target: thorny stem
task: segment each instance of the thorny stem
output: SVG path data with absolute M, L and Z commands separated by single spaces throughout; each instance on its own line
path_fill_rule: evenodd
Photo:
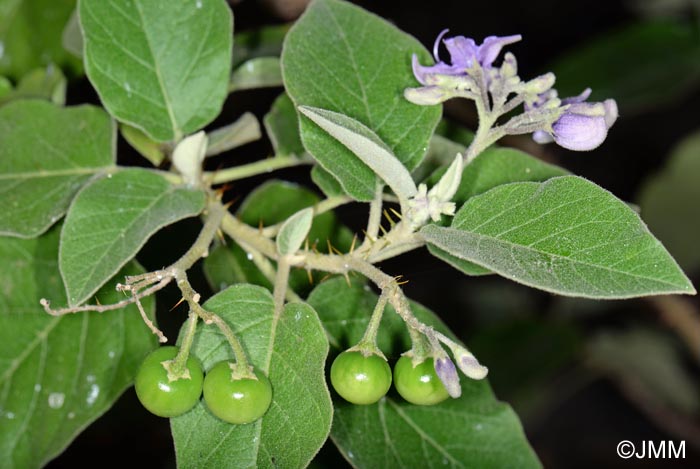
M 273 321 L 276 323 L 280 318 L 284 308 L 284 303 L 289 280 L 290 266 L 290 262 L 291 258 L 287 254 L 279 257 L 273 292 L 274 306 L 274 317 Z

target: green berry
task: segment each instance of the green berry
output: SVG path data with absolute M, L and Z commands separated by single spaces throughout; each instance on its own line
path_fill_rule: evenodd
M 257 379 L 247 378 L 234 379 L 231 367 L 231 362 L 223 361 L 216 364 L 207 374 L 203 384 L 204 401 L 212 414 L 224 421 L 234 424 L 244 424 L 252 422 L 262 417 L 270 406 L 272 399 L 272 387 L 268 378 L 258 370 L 253 370 Z
M 407 356 L 402 356 L 397 362 L 394 368 L 394 381 L 396 389 L 401 396 L 407 401 L 413 404 L 420 405 L 433 405 L 443 401 L 448 398 L 448 392 L 440 380 L 435 371 L 433 358 L 429 358 L 413 367 L 412 358 Z
M 366 405 L 375 403 L 385 395 L 391 386 L 392 378 L 391 369 L 385 360 L 377 355 L 364 356 L 360 351 L 345 351 L 336 357 L 331 367 L 330 376 L 332 385 L 338 394 L 350 403 L 361 405 Z
M 143 362 L 136 376 L 135 385 L 136 394 L 143 406 L 153 414 L 163 417 L 173 417 L 183 414 L 193 408 L 199 400 L 202 392 L 203 374 L 202 369 L 198 361 L 190 355 L 186 362 L 186 368 L 189 373 L 189 378 L 185 377 L 172 380 L 168 378 L 168 370 L 164 367 L 163 362 L 168 362 L 174 359 L 180 350 L 175 346 L 165 346 L 157 349 L 147 356 Z

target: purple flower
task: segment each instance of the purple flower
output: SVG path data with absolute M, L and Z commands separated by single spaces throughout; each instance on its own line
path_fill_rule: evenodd
M 455 366 L 451 360 L 445 354 L 443 356 L 435 359 L 434 364 L 436 373 L 445 387 L 449 395 L 453 398 L 457 398 L 461 396 L 461 387 L 459 383 L 459 377 Z
M 563 99 L 562 104 L 565 108 L 562 114 L 552 125 L 551 132 L 539 131 L 533 133 L 533 139 L 539 143 L 546 143 L 554 141 L 559 145 L 570 150 L 579 151 L 587 151 L 595 149 L 606 139 L 608 130 L 614 123 L 619 115 L 615 100 L 609 99 L 601 103 L 589 103 L 584 101 L 590 96 L 591 90 L 587 89 L 578 96 Z M 538 107 L 539 103 L 534 106 Z
M 467 69 L 471 69 L 477 62 L 483 69 L 490 69 L 504 46 L 521 40 L 521 35 L 515 35 L 503 37 L 492 36 L 486 37 L 481 45 L 477 45 L 473 39 L 462 36 L 456 36 L 443 41 L 450 55 L 450 64 L 441 61 L 438 52 L 441 38 L 449 31 L 445 29 L 438 35 L 433 48 L 433 55 L 437 63 L 432 66 L 423 66 L 419 64 L 417 56 L 413 55 L 412 60 L 413 72 L 419 82 L 424 85 L 429 84 L 426 80 L 427 76 L 436 74 L 457 76 L 467 74 Z

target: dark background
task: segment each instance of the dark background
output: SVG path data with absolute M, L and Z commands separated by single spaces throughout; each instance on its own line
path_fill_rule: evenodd
M 698 373 L 697 362 L 661 319 L 656 306 L 646 300 L 599 302 L 561 300 L 496 278 L 467 278 L 421 251 L 384 263 L 383 268 L 391 274 L 402 274 L 411 281 L 406 287 L 407 295 L 438 312 L 490 368 L 490 378 L 497 396 L 511 403 L 520 415 L 530 442 L 546 467 L 561 468 L 619 467 L 700 467 L 700 424 L 697 413 L 668 412 L 636 393 L 626 378 L 589 364 L 587 349 L 590 339 L 603 331 L 622 332 L 641 327 L 656 331 L 677 345 L 681 366 L 696 380 Z M 509 48 L 518 58 L 520 77 L 529 78 L 545 72 L 552 61 L 581 46 L 593 37 L 644 19 L 638 5 L 652 2 L 614 1 L 567 2 L 551 0 L 517 1 L 413 1 L 356 2 L 415 36 L 429 48 L 442 28 L 450 28 L 452 34 L 474 37 L 478 41 L 489 35 L 523 34 L 523 41 Z M 572 153 L 554 146 L 535 147 L 526 136 L 506 142 L 562 166 L 605 187 L 623 200 L 634 201 L 643 181 L 661 167 L 672 148 L 685 135 L 700 128 L 695 109 L 700 105 L 700 91 L 696 88 L 661 106 L 627 116 L 624 109 L 603 146 L 590 153 Z M 49 468 L 80 467 L 88 463 L 108 467 L 174 467 L 175 459 L 167 420 L 152 416 L 140 406 L 131 388 L 104 417 L 92 424 Z M 183 222 L 162 231 L 151 240 L 138 259 L 149 269 L 162 267 L 164 251 L 175 260 L 197 233 L 197 222 Z M 619 440 L 686 441 L 686 460 L 620 460 L 614 451 Z M 285 21 L 283 11 L 295 2 L 267 3 L 244 0 L 233 4 L 236 32 Z M 223 115 L 211 127 L 231 121 L 248 109 L 262 117 L 280 89 L 236 93 L 228 99 Z M 167 290 L 159 298 L 158 320 L 170 337 L 184 318 L 182 310 L 167 311 L 180 298 L 174 290 Z M 73 81 L 69 86 L 68 104 L 99 101 L 85 78 Z M 450 102 L 444 115 L 473 128 L 476 117 L 470 104 Z M 366 208 L 360 205 L 341 208 L 339 215 L 351 229 L 359 231 L 365 223 Z M 254 160 L 272 151 L 265 141 L 235 150 L 237 161 Z M 316 460 L 317 467 L 347 467 L 335 450 L 327 445 Z M 675 20 L 698 23 L 690 3 L 669 1 L 680 6 L 671 12 Z M 244 195 L 265 179 L 255 178 L 237 183 L 227 197 Z M 277 173 L 277 177 L 297 181 L 313 187 L 304 168 Z M 144 164 L 120 140 L 120 159 L 129 164 Z M 206 296 L 210 293 L 200 275 L 196 287 Z M 226 164 L 222 158 L 211 164 Z

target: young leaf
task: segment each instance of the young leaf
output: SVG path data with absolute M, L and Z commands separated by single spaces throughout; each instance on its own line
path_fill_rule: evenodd
M 487 150 L 481 154 L 465 168 L 459 188 L 454 199 L 459 207 L 468 199 L 500 185 L 517 182 L 533 181 L 537 182 L 544 181 L 553 177 L 567 175 L 567 171 L 557 166 L 546 163 L 520 151 L 509 148 L 494 147 Z M 432 244 L 428 244 L 428 249 L 430 253 L 466 274 L 474 276 L 483 275 L 490 273 L 489 269 L 452 255 Z M 432 176 L 442 175 L 444 170 L 437 172 Z
M 242 64 L 234 70 L 231 76 L 229 87 L 229 91 L 236 91 L 259 88 L 272 87 L 280 87 L 283 85 L 280 65 L 280 59 L 277 57 L 258 57 L 250 60 Z
M 682 141 L 672 153 L 665 168 L 651 178 L 642 186 L 638 199 L 642 215 L 652 231 L 656 234 L 685 270 L 696 270 L 700 268 L 700 250 L 697 243 L 700 238 L 700 168 L 700 132 L 696 132 Z
M 39 468 L 63 451 L 79 432 L 105 412 L 132 382 L 142 359 L 156 344 L 155 338 L 144 325 L 134 305 L 101 314 L 89 312 L 57 317 L 48 315 L 39 304 L 41 297 L 50 298 L 52 306 L 59 307 L 65 304 L 65 295 L 57 264 L 60 228 L 56 227 L 41 237 L 32 240 L 0 239 L 0 283 L 8 294 L 0 296 L 0 395 L 0 455 L 3 467 L 10 469 Z M 116 303 L 124 297 L 113 288 L 118 279 L 144 271 L 133 262 L 119 272 L 118 277 L 103 288 L 96 297 L 103 304 Z M 153 298 L 143 298 L 142 303 L 149 316 L 154 314 Z
M 286 220 L 281 227 L 276 239 L 277 249 L 281 255 L 287 255 L 295 253 L 300 249 L 308 235 L 313 219 L 313 208 L 306 208 L 296 213 Z
M 476 381 L 462 377 L 462 396 L 434 406 L 414 406 L 392 393 L 375 404 L 364 406 L 351 405 L 338 398 L 334 399 L 335 411 L 331 437 L 347 460 L 355 467 L 428 467 L 446 465 L 450 467 L 539 467 L 536 456 L 529 446 L 517 417 L 509 406 L 496 400 L 486 380 Z M 338 352 L 356 343 L 361 339 L 378 297 L 360 282 L 353 281 L 350 288 L 342 277 L 326 281 L 315 288 L 308 300 L 317 311 L 328 332 L 332 345 Z M 410 348 L 410 340 L 404 324 L 391 308 L 387 308 L 379 328 L 378 345 L 391 360 Z M 453 337 L 433 312 L 413 302 L 412 310 L 420 320 Z
M 66 108 L 61 108 L 44 101 L 27 101 L 19 100 L 0 107 L 0 198 L 5 206 L 0 214 L 0 234 L 23 237 L 37 237 L 64 215 L 71 201 L 81 186 L 97 173 L 106 171 L 114 166 L 115 128 L 108 115 L 101 109 L 88 105 Z
M 168 0 L 82 0 L 79 4 L 79 17 L 85 41 L 84 57 L 87 74 L 108 111 L 118 119 L 143 130 L 156 141 L 178 140 L 184 135 L 193 133 L 214 119 L 219 113 L 226 97 L 231 64 L 232 34 L 232 14 L 224 0 L 203 0 L 174 3 Z
M 411 55 L 415 52 L 424 63 L 430 60 L 427 52 L 419 42 L 378 17 L 349 3 L 333 0 L 315 0 L 286 36 L 282 58 L 282 71 L 286 89 L 296 106 L 303 105 L 326 109 L 352 117 L 376 133 L 409 171 L 415 168 L 423 158 L 430 137 L 440 117 L 441 106 L 416 106 L 403 99 L 403 90 L 416 84 L 411 72 Z M 301 134 L 305 147 L 323 167 L 337 178 L 347 193 L 358 200 L 369 201 L 375 196 L 375 173 L 359 160 L 345 147 L 307 119 L 301 119 Z
M 197 215 L 204 207 L 204 193 L 197 191 L 175 187 L 159 175 L 143 169 L 126 169 L 94 182 L 83 189 L 78 195 L 71 206 L 62 229 L 59 262 L 62 277 L 65 284 L 69 305 L 76 305 L 85 301 L 135 255 L 154 232 L 181 219 Z
M 557 294 L 594 298 L 627 298 L 647 295 L 679 293 L 695 294 L 693 286 L 661 244 L 649 231 L 634 211 L 607 191 L 584 179 L 571 176 L 563 176 L 541 183 L 526 182 L 503 185 L 468 200 L 456 215 L 450 228 L 429 225 L 420 230 L 426 241 L 456 257 L 473 262 L 520 283 Z
M 357 121 L 345 115 L 322 109 L 305 106 L 300 106 L 299 111 L 341 143 L 368 166 L 388 185 L 401 200 L 407 200 L 416 194 L 417 188 L 409 172 L 386 145 L 379 138 L 373 131 Z
M 204 304 L 204 308 L 221 316 L 231 327 L 243 344 L 252 365 L 266 373 L 273 387 L 273 401 L 267 413 L 258 421 L 245 425 L 232 425 L 215 418 L 201 401 L 192 411 L 171 420 L 178 467 L 218 468 L 225 467 L 305 467 L 325 441 L 331 426 L 332 407 L 323 372 L 328 345 L 324 330 L 314 310 L 307 304 L 296 303 L 288 304 L 275 324 L 271 293 L 260 287 L 238 284 L 214 296 Z M 224 337 L 215 326 L 200 324 L 194 342 L 193 353 L 200 359 L 207 370 L 219 361 L 233 358 L 230 349 Z

